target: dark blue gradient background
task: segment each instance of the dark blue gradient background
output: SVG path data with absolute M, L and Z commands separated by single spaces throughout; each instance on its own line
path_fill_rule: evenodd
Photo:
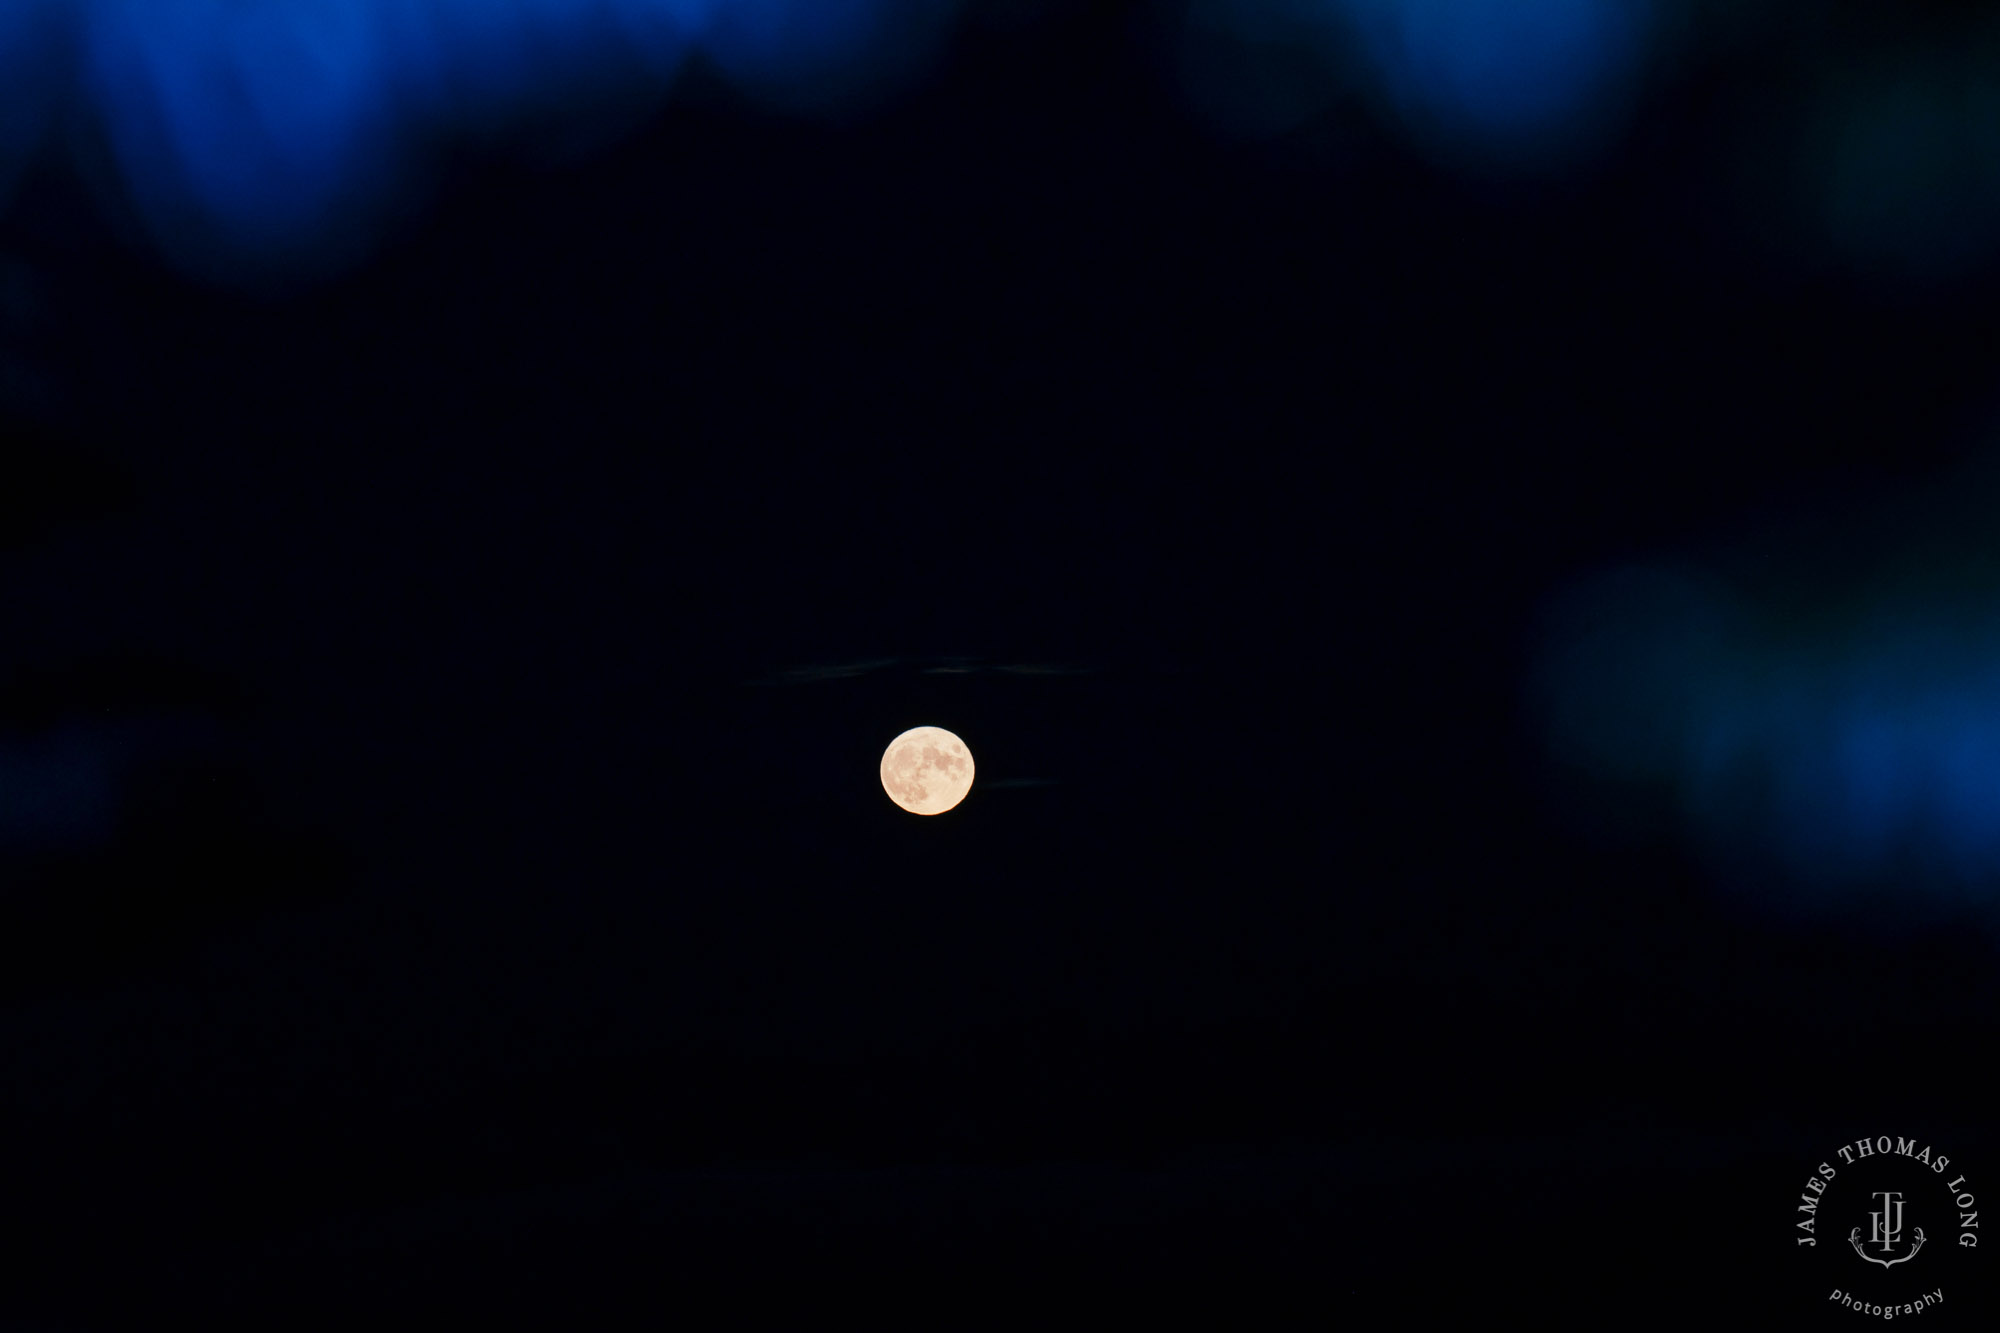
M 1590 1308 L 1600 1324 L 1668 1300 L 1788 1326 L 1811 1306 L 1787 1264 L 1797 1183 L 1844 1141 L 1915 1134 L 1975 1172 L 2000 1171 L 1980 1062 L 1995 1036 L 2000 843 L 2000 642 L 1995 639 L 1996 84 L 1993 27 L 1973 8 L 1559 0 L 1186 0 L 1182 3 L 433 0 L 43 1 L 0 14 L 0 1317 L 54 1330 L 465 1324 L 546 1327 L 681 1318 L 714 1286 L 750 1303 L 857 1279 L 890 1293 L 957 1283 L 938 1327 L 992 1292 L 1106 1286 L 1146 1306 L 1188 1279 L 1219 1277 L 1317 1313 Z M 981 782 L 949 816 L 914 820 L 878 789 L 881 747 L 920 722 L 964 736 Z M 1991 1316 L 1969 1279 L 1939 1317 Z

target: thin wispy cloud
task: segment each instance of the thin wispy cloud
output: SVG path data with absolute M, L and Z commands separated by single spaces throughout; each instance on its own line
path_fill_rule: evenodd
M 852 678 L 893 666 L 899 660 L 894 658 L 882 658 L 850 662 L 799 667 L 783 670 L 745 682 L 746 684 L 770 686 L 811 684 Z

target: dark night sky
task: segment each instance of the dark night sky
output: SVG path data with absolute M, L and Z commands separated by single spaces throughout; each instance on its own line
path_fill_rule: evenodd
M 1458 1291 L 1789 1302 L 1790 1194 L 1832 1145 L 1881 1131 L 1927 1135 L 2000 1172 L 1979 1070 L 2000 1019 L 1991 943 L 1956 923 L 1896 936 L 1746 913 L 1669 837 L 1611 846 L 1557 820 L 1520 694 L 1530 626 L 1546 591 L 1579 571 L 1814 504 L 1855 504 L 1970 455 L 1987 427 L 2000 301 L 1990 267 L 1911 288 L 1788 260 L 1730 185 L 1731 134 L 1774 84 L 1768 52 L 1667 80 L 1608 159 L 1552 181 L 1474 180 L 1432 167 L 1358 117 L 1259 145 L 1214 136 L 1176 104 L 1123 6 L 1083 6 L 967 35 L 929 82 L 851 123 L 759 112 L 696 78 L 628 138 L 560 166 L 467 152 L 380 254 L 333 281 L 260 298 L 180 279 L 56 172 L 35 179 L 0 227 L 0 250 L 37 295 L 11 353 L 50 387 L 45 410 L 11 412 L 0 498 L 0 732 L 120 757 L 115 782 L 75 758 L 85 832 L 53 850 L 0 848 L 1 1307 L 46 1328 L 290 1327 L 299 1301 L 337 1322 L 417 1311 L 544 1325 L 615 1306 L 665 1315 L 693 1280 L 1099 1277 L 1136 1287 L 1209 1270 L 1310 1291 L 1332 1307 Z M 975 751 L 982 785 L 950 816 L 914 820 L 883 799 L 874 768 L 887 739 L 919 722 L 952 727 Z

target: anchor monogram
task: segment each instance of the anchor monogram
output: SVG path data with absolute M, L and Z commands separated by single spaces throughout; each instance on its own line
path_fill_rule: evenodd
M 1870 1213 L 1871 1229 L 1867 1245 L 1877 1245 L 1885 1255 L 1894 1248 L 1902 1233 L 1903 1197 L 1899 1191 L 1878 1191 L 1872 1196 L 1882 1201 L 1881 1210 Z M 1867 1254 L 1859 1230 L 1857 1226 L 1850 1234 L 1850 1241 L 1858 1255 L 1868 1262 L 1890 1267 L 1913 1258 L 1923 1245 L 1925 1237 L 1921 1227 L 1914 1229 L 1914 1240 L 1908 1252 L 1896 1258 L 1885 1258 Z

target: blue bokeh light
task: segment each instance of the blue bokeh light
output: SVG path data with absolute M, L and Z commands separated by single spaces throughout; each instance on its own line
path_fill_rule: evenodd
M 738 85 L 771 102 L 794 108 L 838 108 L 851 102 L 870 102 L 874 94 L 899 87 L 937 55 L 957 13 L 958 0 L 729 0 L 717 5 L 703 35 L 703 52 Z
M 414 193 L 435 154 L 467 136 L 514 136 L 529 151 L 595 145 L 659 104 L 691 60 L 700 57 L 747 96 L 801 112 L 841 112 L 903 87 L 941 52 L 959 10 L 959 0 L 258 0 L 16 0 L 0 9 L 0 197 L 48 138 L 55 108 L 68 101 L 108 148 L 115 178 L 105 184 L 113 206 L 130 210 L 169 257 L 189 269 L 224 280 L 342 264 L 367 253 L 398 204 Z
M 607 79 L 620 83 L 652 80 L 663 92 L 681 70 L 718 0 L 418 0 L 379 8 L 386 58 L 396 101 L 405 123 L 482 131 L 587 94 L 594 82 Z
M 122 0 L 100 6 L 87 33 L 87 87 L 105 115 L 108 138 L 138 209 L 162 242 L 172 247 L 186 232 L 218 227 L 232 243 L 260 251 L 308 241 L 323 230 L 349 221 L 356 207 L 389 182 L 396 151 L 379 28 L 367 0 L 285 0 L 253 7 L 206 0 L 166 5 Z
M 1826 241 L 1840 258 L 1908 277 L 1935 279 L 1953 276 L 1987 256 L 2000 226 L 2000 77 L 1992 68 L 2000 43 L 1992 40 L 1969 53 L 1940 51 L 1921 59 L 1906 58 L 1827 84 L 1813 101 L 1802 157 L 1811 173 L 1805 187 Z
M 1893 521 L 1922 557 L 1884 554 L 1865 578 L 1808 583 L 1745 565 L 1734 579 L 1685 561 L 1605 571 L 1552 594 L 1540 624 L 1527 699 L 1556 772 L 1576 779 L 1555 791 L 1667 792 L 1675 830 L 1727 882 L 1759 902 L 1809 916 L 1888 902 L 1916 916 L 1971 906 L 2000 923 L 2000 621 L 1994 618 L 1996 586 L 1973 537 L 1944 554 L 1928 541 L 1968 520 L 1948 502 L 1915 507 Z M 1956 486 L 1958 503 L 1980 491 L 1977 482 Z M 1583 806 L 1591 819 L 1606 807 Z
M 1642 81 L 1658 27 L 1653 0 L 1186 0 L 1178 60 L 1188 93 L 1206 115 L 1233 131 L 1276 133 L 1290 128 L 1350 91 L 1374 99 L 1428 150 L 1463 167 L 1516 169 L 1574 162 L 1614 139 Z
M 1648 0 L 1337 0 L 1350 16 L 1390 100 L 1417 133 L 1445 153 L 1503 157 L 1512 161 L 1571 157 L 1582 149 L 1600 146 L 1621 119 L 1649 54 L 1654 18 Z
M 12 0 L 0 5 L 0 210 L 5 208 L 22 173 L 41 148 L 50 129 L 62 85 L 55 54 L 59 46 L 60 0 Z
M 469 135 L 540 153 L 590 150 L 652 113 L 695 61 L 752 99 L 797 113 L 848 114 L 872 109 L 934 68 L 968 0 L 8 0 L 0 5 L 0 208 L 60 124 L 65 143 L 86 145 L 85 177 L 100 176 L 97 143 L 110 147 L 107 203 L 132 212 L 172 258 L 207 272 L 367 253 L 385 216 L 416 193 L 435 154 Z M 1183 0 L 1169 8 L 1171 63 L 1195 112 L 1234 135 L 1281 136 L 1342 105 L 1364 105 L 1438 162 L 1476 174 L 1569 171 L 1616 145 L 1654 71 L 1697 31 L 1717 45 L 1749 20 L 1668 0 Z M 1778 238 L 1789 261 L 1819 254 L 1900 280 L 1949 277 L 1991 259 L 2000 229 L 2000 26 L 1967 21 L 1922 43 L 1854 49 L 1771 99 L 1773 126 L 1742 125 L 1769 156 L 1744 175 L 1761 211 L 1790 220 Z

